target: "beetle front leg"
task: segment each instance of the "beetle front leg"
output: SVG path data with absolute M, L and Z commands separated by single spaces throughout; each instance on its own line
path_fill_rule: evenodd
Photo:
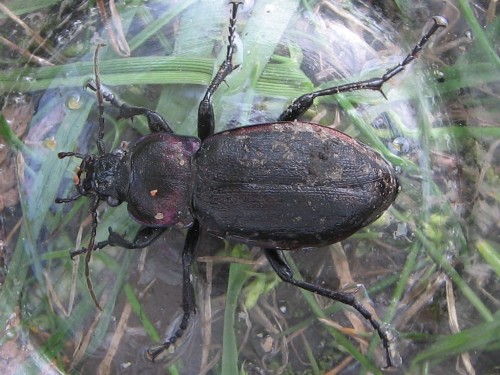
M 279 116 L 278 121 L 292 121 L 297 119 L 311 107 L 315 98 L 323 96 L 327 96 L 334 95 L 339 93 L 348 92 L 359 90 L 372 90 L 381 92 L 385 96 L 382 90 L 382 85 L 404 70 L 407 65 L 417 58 L 417 56 L 429 39 L 439 28 L 447 26 L 447 21 L 444 17 L 436 16 L 433 19 L 434 24 L 415 46 L 402 62 L 387 71 L 383 76 L 362 81 L 346 84 L 325 89 L 305 94 L 294 100 L 292 104 L 287 107 L 283 113 Z
M 191 279 L 191 265 L 193 257 L 200 235 L 200 226 L 198 220 L 196 220 L 188 231 L 182 255 L 183 276 L 182 293 L 182 301 L 183 315 L 181 323 L 174 335 L 170 337 L 161 345 L 147 349 L 147 356 L 153 361 L 164 351 L 168 349 L 172 345 L 182 336 L 188 327 L 192 314 L 196 312 L 196 308 L 194 294 L 194 290 Z
M 111 227 L 108 228 L 109 235 L 107 240 L 98 242 L 94 246 L 93 250 L 100 250 L 107 246 L 115 246 L 130 249 L 141 249 L 148 246 L 160 237 L 159 236 L 167 229 L 165 228 L 160 228 L 144 227 L 138 230 L 132 242 L 126 239 L 121 235 L 113 231 Z M 70 255 L 72 259 L 76 256 L 87 252 L 86 248 L 81 249 L 70 252 Z
M 391 367 L 395 366 L 394 355 L 391 354 L 390 342 L 391 341 L 386 330 L 383 329 L 381 325 L 363 305 L 359 303 L 353 293 L 333 291 L 318 285 L 295 279 L 293 276 L 293 272 L 283 256 L 275 249 L 264 249 L 267 258 L 271 266 L 278 276 L 284 281 L 298 287 L 353 307 L 357 311 L 367 320 L 377 332 L 383 343 L 386 354 L 387 367 Z
M 219 86 L 233 70 L 238 67 L 231 64 L 235 46 L 234 42 L 235 38 L 237 9 L 241 2 L 237 1 L 232 2 L 232 11 L 228 28 L 229 30 L 228 43 L 226 57 L 224 61 L 219 68 L 215 76 L 208 87 L 204 97 L 200 103 L 198 111 L 198 137 L 202 140 L 214 133 L 215 125 L 215 120 L 213 106 L 211 100 L 213 95 Z
M 119 109 L 118 119 L 123 118 L 133 118 L 134 116 L 143 115 L 146 117 L 150 131 L 153 133 L 158 132 L 162 132 L 173 133 L 173 131 L 166 120 L 158 113 L 147 108 L 131 106 L 121 101 L 108 89 L 102 86 L 101 85 L 102 99 L 114 107 Z M 96 85 L 94 80 L 89 80 L 85 86 L 93 91 L 97 91 Z
M 163 234 L 166 228 L 160 227 L 143 227 L 139 229 L 134 238 L 132 242 L 127 240 L 121 235 L 113 231 L 111 227 L 108 228 L 109 233 L 108 240 L 104 241 L 98 243 L 99 249 L 107 245 L 121 247 L 129 249 L 141 249 L 148 246 L 159 238 L 160 235 Z

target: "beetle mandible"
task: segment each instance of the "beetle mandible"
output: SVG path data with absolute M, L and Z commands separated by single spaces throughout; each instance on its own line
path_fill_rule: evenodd
M 307 93 L 292 102 L 274 122 L 237 128 L 214 134 L 215 124 L 212 97 L 219 86 L 236 67 L 232 62 L 235 45 L 236 15 L 241 1 L 232 1 L 226 57 L 208 87 L 198 109 L 198 137 L 176 135 L 165 119 L 157 112 L 119 102 L 109 91 L 102 89 L 99 79 L 97 59 L 98 47 L 95 56 L 95 80 L 88 85 L 96 92 L 100 115 L 99 120 L 98 155 L 60 151 L 59 158 L 73 156 L 82 159 L 75 181 L 77 193 L 70 198 L 56 198 L 57 203 L 73 202 L 83 195 L 91 198 L 92 229 L 88 247 L 71 252 L 71 256 L 86 253 L 85 275 L 92 297 L 99 306 L 91 286 L 88 265 L 92 251 L 111 245 L 132 249 L 146 247 L 154 241 L 168 228 L 174 226 L 188 228 L 182 256 L 183 272 L 182 306 L 184 315 L 177 331 L 162 344 L 148 350 L 148 356 L 153 360 L 183 335 L 195 310 L 195 306 L 190 267 L 202 228 L 216 236 L 233 239 L 262 248 L 272 268 L 283 281 L 352 307 L 368 320 L 381 338 L 389 367 L 394 365 L 388 333 L 363 305 L 358 302 L 354 293 L 333 291 L 318 285 L 294 278 L 293 273 L 281 251 L 324 246 L 343 240 L 375 220 L 393 203 L 400 189 L 394 168 L 374 150 L 343 133 L 317 124 L 298 121 L 300 116 L 313 104 L 314 98 L 358 90 L 374 90 L 383 94 L 381 86 L 402 71 L 413 61 L 432 35 L 448 23 L 442 16 L 433 17 L 434 23 L 403 61 L 379 77 Z M 103 104 L 104 100 L 119 108 L 120 118 L 131 118 L 140 114 L 146 117 L 151 132 L 128 147 L 121 147 L 106 153 L 102 140 L 104 133 Z M 100 201 L 106 201 L 112 207 L 126 201 L 130 215 L 142 225 L 131 242 L 109 228 L 109 239 L 96 243 L 97 208 Z

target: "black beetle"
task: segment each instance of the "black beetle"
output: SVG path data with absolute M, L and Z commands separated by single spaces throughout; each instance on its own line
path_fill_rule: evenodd
M 399 186 L 393 167 L 374 150 L 337 130 L 311 123 L 301 122 L 297 120 L 311 105 L 316 97 L 357 90 L 374 90 L 382 93 L 382 85 L 403 70 L 417 55 L 433 33 L 448 23 L 441 17 L 433 17 L 434 24 L 404 60 L 380 77 L 330 88 L 302 95 L 281 114 L 276 122 L 238 128 L 214 134 L 214 116 L 211 98 L 218 87 L 236 67 L 232 63 L 234 48 L 236 15 L 240 1 L 233 1 L 229 25 L 227 56 L 209 86 L 199 106 L 198 117 L 198 137 L 176 135 L 160 114 L 146 108 L 130 106 L 120 102 L 109 92 L 102 89 L 99 80 L 96 50 L 95 81 L 88 85 L 97 93 L 100 115 L 98 155 L 87 155 L 71 152 L 59 152 L 59 158 L 74 156 L 82 159 L 75 183 L 78 193 L 70 198 L 57 198 L 56 203 L 71 202 L 84 195 L 92 198 L 91 211 L 93 218 L 91 238 L 88 247 L 71 252 L 72 257 L 86 252 L 86 278 L 94 301 L 98 304 L 90 283 L 88 267 L 91 251 L 110 245 L 128 248 L 143 248 L 151 243 L 168 228 L 173 226 L 189 228 L 183 251 L 183 317 L 177 332 L 162 344 L 149 350 L 148 355 L 152 360 L 182 336 L 195 309 L 190 267 L 201 229 L 220 237 L 234 239 L 263 248 L 271 266 L 281 279 L 299 287 L 351 306 L 364 316 L 378 333 L 383 342 L 388 367 L 394 365 L 388 333 L 356 299 L 353 293 L 332 291 L 321 286 L 295 279 L 289 266 L 280 251 L 328 245 L 343 240 L 375 220 L 392 204 L 398 194 Z M 121 118 L 131 118 L 137 115 L 145 115 L 152 134 L 143 137 L 129 147 L 123 146 L 109 153 L 105 152 L 102 140 L 104 123 L 102 114 L 104 100 L 119 108 Z M 131 216 L 143 225 L 131 242 L 109 229 L 108 240 L 95 243 L 97 223 L 97 206 L 102 199 L 112 207 L 126 201 Z

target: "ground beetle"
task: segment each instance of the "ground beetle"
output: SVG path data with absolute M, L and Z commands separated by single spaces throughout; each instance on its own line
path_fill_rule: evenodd
M 87 247 L 71 252 L 72 257 L 86 252 L 86 279 L 93 298 L 98 304 L 90 284 L 88 264 L 91 251 L 110 245 L 128 248 L 142 248 L 152 243 L 168 228 L 173 226 L 188 228 L 182 256 L 183 270 L 182 306 L 184 313 L 178 330 L 162 344 L 147 351 L 152 361 L 184 334 L 195 308 L 190 267 L 201 229 L 220 237 L 227 238 L 262 247 L 271 266 L 281 279 L 288 283 L 351 306 L 367 319 L 382 339 L 388 366 L 393 366 L 389 334 L 351 292 L 335 292 L 318 285 L 295 279 L 281 251 L 323 246 L 343 240 L 379 217 L 394 201 L 400 188 L 393 167 L 371 148 L 334 129 L 298 120 L 317 97 L 358 90 L 374 90 L 382 93 L 382 85 L 400 72 L 414 59 L 433 33 L 448 22 L 442 17 L 434 17 L 432 26 L 403 61 L 380 77 L 308 93 L 293 101 L 275 122 L 237 128 L 214 134 L 215 121 L 211 99 L 218 87 L 236 67 L 231 63 L 234 50 L 236 14 L 241 1 L 232 1 L 226 57 L 206 91 L 198 109 L 198 137 L 176 135 L 160 114 L 146 108 L 130 106 L 120 102 L 109 91 L 102 90 L 95 60 L 96 80 L 88 84 L 97 94 L 100 116 L 98 144 L 98 155 L 62 152 L 57 155 L 61 158 L 73 156 L 83 159 L 74 182 L 79 193 L 69 198 L 57 198 L 56 203 L 71 202 L 84 195 L 92 199 L 90 210 L 93 218 L 91 237 Z M 151 134 L 143 137 L 128 147 L 123 146 L 107 154 L 103 144 L 103 104 L 104 100 L 119 108 L 121 118 L 145 115 Z M 109 229 L 108 240 L 96 243 L 97 207 L 102 199 L 112 207 L 127 201 L 129 214 L 143 226 L 131 242 Z

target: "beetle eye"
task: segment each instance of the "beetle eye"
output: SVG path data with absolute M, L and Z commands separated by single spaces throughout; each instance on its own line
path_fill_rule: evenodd
M 124 142 L 122 142 L 122 145 L 118 148 L 112 151 L 112 154 L 118 156 L 120 159 L 124 157 L 127 153 L 127 144 Z
M 121 201 L 114 197 L 108 196 L 106 199 L 108 205 L 112 207 L 114 207 L 118 206 L 121 202 Z

